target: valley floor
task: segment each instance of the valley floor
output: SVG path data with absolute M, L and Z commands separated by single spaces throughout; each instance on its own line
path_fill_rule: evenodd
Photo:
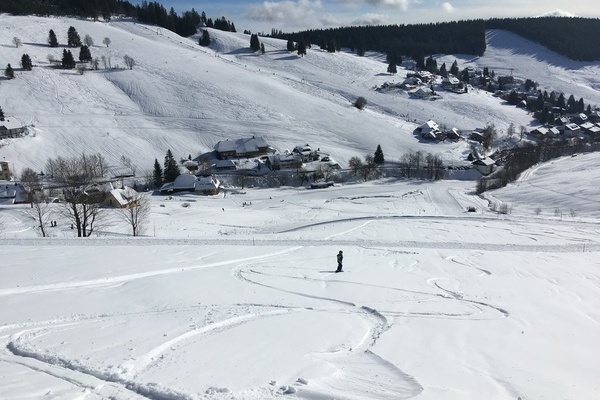
M 263 399 L 287 397 L 306 399 L 470 399 L 595 398 L 600 391 L 595 375 L 600 329 L 598 252 L 600 248 L 597 220 L 528 214 L 500 215 L 490 212 L 486 201 L 472 195 L 472 182 L 406 182 L 382 181 L 317 190 L 289 188 L 243 190 L 215 197 L 152 197 L 153 211 L 145 237 L 133 238 L 118 223 L 95 238 L 76 239 L 67 222 L 59 219 L 52 238 L 37 238 L 25 206 L 2 207 L 0 306 L 0 377 L 0 399 Z M 334 274 L 336 253 L 344 250 L 344 273 Z

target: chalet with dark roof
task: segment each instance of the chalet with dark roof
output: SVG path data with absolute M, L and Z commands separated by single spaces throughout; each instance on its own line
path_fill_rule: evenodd
M 232 158 L 250 158 L 257 157 L 269 154 L 273 152 L 272 148 L 267 143 L 262 137 L 254 137 L 234 140 L 219 141 L 214 148 L 217 159 L 224 160 Z

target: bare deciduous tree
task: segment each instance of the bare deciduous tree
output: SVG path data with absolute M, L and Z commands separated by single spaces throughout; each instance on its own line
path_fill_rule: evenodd
M 72 222 L 77 231 L 78 237 L 89 237 L 103 221 L 102 205 L 103 195 L 97 188 L 102 181 L 105 165 L 104 157 L 100 155 L 89 155 L 83 154 L 83 156 L 66 159 L 59 157 L 55 159 L 49 159 L 46 165 L 46 169 L 53 179 L 55 185 L 61 187 L 65 198 L 64 216 Z
M 124 58 L 125 65 L 131 70 L 136 64 L 135 60 L 130 56 L 129 55 L 125 55 Z
M 357 176 L 359 171 L 361 171 L 363 165 L 362 161 L 359 157 L 355 156 L 354 156 L 352 157 L 351 157 L 348 163 L 349 168 L 350 168 L 355 176 Z
M 526 127 L 522 125 L 520 127 L 520 141 L 522 141 L 524 136 L 526 135 L 527 131 Z
M 515 135 L 516 131 L 515 124 L 511 122 L 508 127 L 507 130 L 507 135 L 510 139 L 511 138 Z
M 102 43 L 105 45 L 107 46 L 105 47 L 109 47 L 110 43 L 111 45 L 111 40 L 107 37 L 104 38 Z
M 492 146 L 497 137 L 497 132 L 495 128 L 494 124 L 489 124 L 484 128 L 483 135 L 483 140 L 482 144 L 485 150 L 489 150 Z
M 149 194 L 140 193 L 130 188 L 125 189 L 129 206 L 120 209 L 121 215 L 131 229 L 133 236 L 138 236 L 144 233 L 145 227 L 151 211 Z
M 121 156 L 120 160 L 123 165 L 124 166 L 129 169 L 134 176 L 136 175 L 137 166 L 132 162 L 132 160 L 124 155 L 122 156 Z
M 14 45 L 18 48 L 22 43 L 21 39 L 17 37 L 13 37 L 12 41 Z
M 321 164 L 323 165 L 320 165 L 319 170 L 320 174 L 325 181 L 329 181 L 333 175 L 334 172 L 330 165 L 325 164 Z
M 46 228 L 50 219 L 50 210 L 49 205 L 46 201 L 46 197 L 43 190 L 37 190 L 32 193 L 31 199 L 32 209 L 30 214 L 36 221 L 36 229 L 43 238 L 49 236 Z
M 443 178 L 444 173 L 443 168 L 443 164 L 442 159 L 438 156 L 430 153 L 426 156 L 425 160 L 427 164 L 427 169 L 428 179 L 433 180 L 439 180 Z
M 86 46 L 91 47 L 94 45 L 94 42 L 92 38 L 89 34 L 86 34 L 83 41 Z
M 25 168 L 21 173 L 20 180 L 24 188 L 28 194 L 28 201 L 30 202 L 32 210 L 31 210 L 30 214 L 36 221 L 36 228 L 42 237 L 47 237 L 49 233 L 45 230 L 49 220 L 49 206 L 47 202 L 47 197 L 44 192 L 38 176 L 37 172 L 30 168 Z
M 37 172 L 30 168 L 25 168 L 21 173 L 20 180 L 24 188 L 28 194 L 28 200 L 31 204 L 33 209 L 33 197 L 35 192 L 41 189 L 41 184 L 40 186 L 39 178 Z
M 362 172 L 364 181 L 367 181 L 368 179 L 373 173 L 376 168 L 376 164 L 375 164 L 373 155 L 367 154 L 364 158 L 365 161 L 363 165 L 361 170 Z

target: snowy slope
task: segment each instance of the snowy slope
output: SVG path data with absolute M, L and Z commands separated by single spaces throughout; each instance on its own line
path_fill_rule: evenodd
M 285 397 L 307 399 L 441 399 L 594 398 L 599 389 L 595 371 L 600 315 L 595 303 L 600 293 L 598 220 L 588 216 L 583 224 L 580 216 L 557 218 L 547 214 L 498 215 L 487 210 L 485 201 L 472 195 L 473 183 L 448 181 L 433 183 L 382 181 L 317 190 L 284 188 L 252 190 L 213 197 L 154 197 L 146 238 L 131 238 L 117 222 L 97 238 L 76 240 L 56 205 L 58 227 L 49 229 L 53 238 L 36 238 L 26 206 L 3 207 L 0 211 L 5 224 L 0 250 L 4 262 L 0 265 L 0 374 L 3 378 L 0 398 L 171 399 L 269 399 Z M 553 200 L 543 192 L 522 194 L 520 201 L 532 204 Z M 543 166 L 536 171 L 539 185 L 547 185 L 553 172 Z M 344 274 L 334 274 L 336 252 L 344 250 Z M 566 169 L 575 165 L 576 157 L 560 161 Z M 467 206 L 477 206 L 478 213 L 466 213 Z
M 27 166 L 41 171 L 48 157 L 67 156 L 84 152 L 100 152 L 116 165 L 122 155 L 131 158 L 141 170 L 150 170 L 154 158 L 162 158 L 169 147 L 177 157 L 195 156 L 210 149 L 219 140 L 261 134 L 280 151 L 305 142 L 329 152 L 344 164 L 351 156 L 369 154 L 380 144 L 389 160 L 397 159 L 407 152 L 418 150 L 440 154 L 447 163 L 462 162 L 469 148 L 465 143 L 423 144 L 412 133 L 415 126 L 431 118 L 450 127 L 472 129 L 492 122 L 503 132 L 510 122 L 528 126 L 532 118 L 523 111 L 506 105 L 483 91 L 462 95 L 443 93 L 444 98 L 435 102 L 409 99 L 406 93 L 373 91 L 382 83 L 402 80 L 407 71 L 401 69 L 397 76 L 387 75 L 384 57 L 375 53 L 362 58 L 345 52 L 330 54 L 313 47 L 304 58 L 285 51 L 285 41 L 263 38 L 267 53 L 259 56 L 248 51 L 249 36 L 210 30 L 213 42 L 209 49 L 196 45 L 197 38 L 182 38 L 166 30 L 125 21 L 106 23 L 60 18 L 16 17 L 1 14 L 0 21 L 7 29 L 0 31 L 0 58 L 17 67 L 22 54 L 29 54 L 35 66 L 32 72 L 17 71 L 17 80 L 3 80 L 0 89 L 4 113 L 33 126 L 29 138 L 8 141 L 0 150 L 0 155 L 10 161 L 15 171 Z M 567 64 L 523 39 L 501 32 L 490 32 L 488 50 L 483 58 L 444 56 L 450 64 L 456 57 L 465 66 L 474 64 L 505 70 L 514 67 L 515 74 L 533 77 L 550 86 L 557 81 L 557 89 L 583 97 L 589 102 L 597 102 L 596 79 L 599 64 Z M 88 33 L 96 42 L 91 50 L 93 58 L 105 57 L 114 69 L 105 69 L 102 60 L 98 71 L 88 71 L 83 75 L 50 67 L 48 55 L 60 60 L 64 47 L 53 49 L 46 45 L 47 32 L 52 28 L 64 45 L 68 26 L 74 26 L 82 38 Z M 364 96 L 369 103 L 365 111 L 359 111 L 350 105 L 359 96 Z M 137 64 L 133 70 L 124 69 L 123 55 L 132 56 Z M 17 49 L 10 44 L 16 35 L 24 44 Z M 111 39 L 110 48 L 100 44 L 105 36 Z
M 597 361 L 600 316 L 598 176 L 600 157 L 591 154 L 558 159 L 534 167 L 513 184 L 480 197 L 474 195 L 474 182 L 385 180 L 313 190 L 294 188 L 233 190 L 217 196 L 153 196 L 144 237 L 133 238 L 118 215 L 96 237 L 77 240 L 59 204 L 50 205 L 57 227 L 49 228 L 50 238 L 39 238 L 28 205 L 0 206 L 0 399 L 172 400 L 363 399 L 469 400 L 586 399 L 598 398 Z M 377 55 L 361 58 L 346 53 L 328 54 L 314 50 L 302 59 L 283 51 L 284 42 L 265 39 L 266 56 L 248 54 L 245 35 L 214 32 L 214 45 L 207 50 L 165 31 L 121 20 L 106 24 L 74 20 L 0 16 L 1 60 L 10 59 L 14 66 L 26 48 L 38 67 L 12 81 L 0 81 L 1 104 L 5 113 L 35 125 L 34 134 L 6 142 L 0 154 L 17 167 L 43 168 L 46 157 L 101 151 L 115 163 L 124 153 L 144 168 L 171 146 L 177 157 L 208 150 L 217 139 L 262 134 L 282 149 L 303 142 L 331 150 L 339 160 L 372 151 L 379 142 L 389 160 L 411 149 L 440 152 L 449 160 L 467 151 L 464 144 L 420 144 L 412 135 L 413 125 L 402 118 L 444 117 L 449 125 L 527 123 L 530 117 L 484 93 L 450 97 L 438 102 L 410 101 L 400 93 L 377 94 L 371 88 L 394 78 L 382 73 L 386 66 Z M 108 49 L 95 45 L 92 56 L 110 55 L 114 67 L 128 53 L 139 64 L 132 70 L 88 71 L 84 75 L 48 68 L 46 54 L 57 51 L 43 46 L 48 29 L 54 29 L 63 43 L 69 24 L 100 42 L 107 35 L 113 42 Z M 560 77 L 572 75 L 581 96 L 591 90 L 598 65 L 583 65 L 566 70 L 564 64 L 554 72 Z M 505 60 L 540 69 L 558 65 L 548 59 L 533 59 L 523 47 L 532 45 L 513 37 L 517 51 Z M 491 45 L 483 59 L 461 60 L 485 64 L 505 51 L 489 37 Z M 370 105 L 361 113 L 348 104 L 354 95 L 365 95 Z M 489 210 L 490 203 L 510 204 L 513 214 L 497 214 Z M 344 274 L 333 273 L 337 251 L 344 250 Z M 19 34 L 25 46 L 17 49 L 10 47 L 10 39 Z

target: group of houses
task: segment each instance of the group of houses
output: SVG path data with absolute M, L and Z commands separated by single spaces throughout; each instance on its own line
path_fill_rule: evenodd
M 416 128 L 415 132 L 427 140 L 438 141 L 446 140 L 447 139 L 456 141 L 462 138 L 468 139 L 479 142 L 483 141 L 483 129 L 477 128 L 471 131 L 460 131 L 456 128 L 447 129 L 439 126 L 439 124 L 432 120 L 428 120 L 428 121 Z M 474 168 L 478 170 L 482 175 L 487 175 L 494 171 L 495 162 L 492 158 L 474 155 L 469 160 Z
M 553 116 L 554 125 L 541 126 L 534 129 L 529 134 L 539 139 L 558 139 L 563 138 L 568 139 L 577 138 L 586 139 L 597 142 L 600 141 L 600 111 L 596 110 L 589 115 L 583 113 L 575 114 L 571 116 L 565 116 L 558 110 Z
M 461 139 L 461 134 L 457 128 L 445 129 L 447 128 L 441 128 L 436 122 L 432 120 L 428 120 L 428 121 L 416 128 L 415 132 L 421 135 L 425 139 L 435 141 L 442 141 L 447 139 L 455 141 Z
M 281 172 L 298 170 L 312 163 L 319 163 L 327 165 L 332 168 L 340 168 L 339 164 L 332 160 L 329 156 L 318 149 L 314 149 L 307 144 L 294 147 L 291 151 L 287 150 L 281 154 L 262 137 L 254 136 L 251 137 L 220 141 L 215 144 L 213 152 L 202 155 L 199 159 L 205 167 L 198 169 L 198 162 L 189 160 L 184 164 L 188 173 L 181 174 L 172 182 L 166 183 L 157 191 L 161 194 L 168 194 L 184 192 L 207 195 L 214 195 L 220 193 L 222 184 L 214 175 L 246 175 L 255 176 L 266 175 L 275 171 Z
M 341 168 L 338 164 L 318 148 L 314 149 L 308 144 L 295 146 L 292 150 L 286 150 L 282 153 L 278 152 L 261 137 L 251 136 L 253 137 L 220 141 L 214 147 L 214 159 L 211 164 L 211 171 L 215 173 L 232 172 L 254 175 L 264 175 L 273 171 L 296 170 L 304 167 L 308 164 L 316 162 L 325 164 L 332 168 Z

